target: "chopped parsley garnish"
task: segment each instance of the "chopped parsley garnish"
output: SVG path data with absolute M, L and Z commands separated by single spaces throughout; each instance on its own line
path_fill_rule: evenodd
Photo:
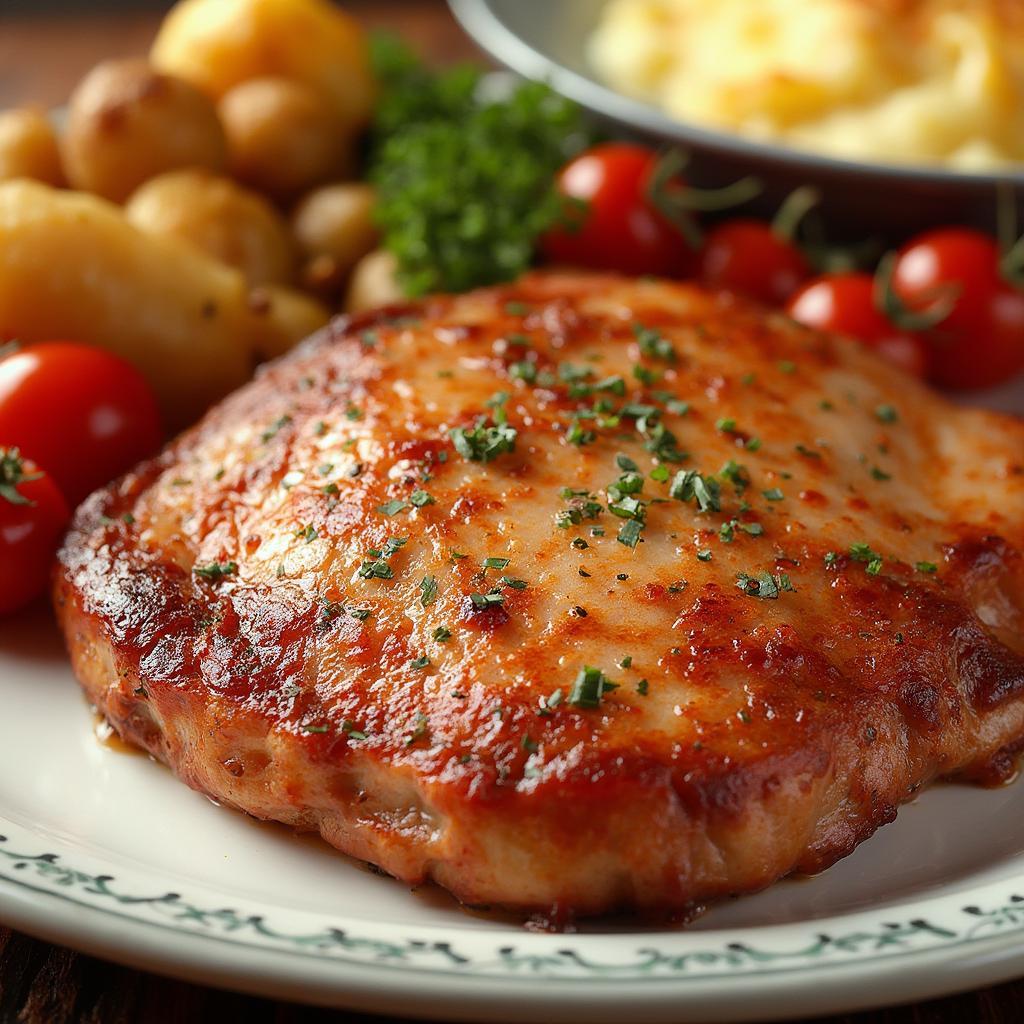
M 292 417 L 285 413 L 261 434 L 261 441 L 265 443 L 272 439 L 286 426 L 292 422 Z
M 624 472 L 635 473 L 639 471 L 639 467 L 637 463 L 627 455 L 621 453 L 616 456 L 616 463 L 619 469 L 623 470 Z
M 507 576 L 501 576 L 499 582 L 503 585 L 512 589 L 519 590 L 527 589 L 528 583 L 524 580 Z
M 537 378 L 537 367 L 535 363 L 528 360 L 520 360 L 509 365 L 509 375 L 514 379 L 520 379 L 527 383 L 534 383 Z
M 435 499 L 431 494 L 421 489 L 415 489 L 409 497 L 410 504 L 418 509 L 428 505 L 436 503 Z
M 850 544 L 849 551 L 850 557 L 856 561 L 862 562 L 866 563 L 866 571 L 870 574 L 875 575 L 879 573 L 883 565 L 883 559 L 881 555 L 873 550 L 867 543 L 861 542 Z
M 777 364 L 780 372 L 788 375 L 795 373 L 797 368 L 796 363 L 790 360 L 782 360 Z
M 406 745 L 409 746 L 426 737 L 429 732 L 429 719 L 421 712 L 417 712 L 415 723 L 413 728 L 406 738 Z
M 801 455 L 808 458 L 820 460 L 822 456 L 820 452 L 803 444 L 797 444 L 795 447 L 796 452 Z
M 919 561 L 915 563 L 915 569 L 920 572 L 928 574 L 935 574 L 938 570 L 938 564 L 926 561 Z
M 569 488 L 564 488 L 561 492 L 561 497 L 569 502 L 568 507 L 556 513 L 555 518 L 556 526 L 561 529 L 567 529 L 572 525 L 578 525 L 585 519 L 597 519 L 603 511 L 603 506 L 595 500 L 595 496 L 585 490 L 576 490 Z
M 784 500 L 785 494 L 778 488 L 773 488 L 762 491 L 763 497 L 767 500 L 773 502 Z
M 409 667 L 415 670 L 421 670 L 430 666 L 431 664 L 429 657 L 425 655 L 410 660 Z
M 661 359 L 667 362 L 675 362 L 677 357 L 675 349 L 669 340 L 665 338 L 658 330 L 646 327 L 639 323 L 634 323 L 632 328 L 642 354 L 649 357 Z
M 351 403 L 346 406 L 345 415 L 348 420 L 354 422 L 361 420 L 364 415 L 363 411 L 358 407 Z
M 580 447 L 593 443 L 597 438 L 596 431 L 585 429 L 578 418 L 575 417 L 569 429 L 566 433 L 566 440 L 570 443 Z
M 603 694 L 618 688 L 618 684 L 610 681 L 601 670 L 590 666 L 586 666 L 580 670 L 574 681 L 568 697 L 568 704 L 578 707 L 595 709 L 600 706 Z M 548 706 L 552 706 L 549 697 Z
M 701 549 L 696 554 L 697 559 L 703 562 L 710 562 L 712 559 L 712 553 L 710 549 Z
M 735 532 L 739 530 L 746 533 L 751 536 L 760 536 L 764 533 L 763 526 L 759 523 L 749 523 L 738 520 L 734 518 L 722 524 L 719 531 L 719 537 L 725 543 L 731 543 L 735 536 Z
M 677 437 L 659 421 L 652 426 L 647 423 L 646 418 L 639 421 L 637 426 L 647 438 L 645 448 L 663 462 L 679 463 L 686 460 L 688 454 L 679 448 Z
M 390 565 L 380 557 L 376 557 L 368 560 L 364 560 L 358 572 L 359 577 L 366 579 L 392 579 L 394 574 Z
M 872 478 L 878 481 L 888 481 L 892 479 L 892 475 L 886 472 L 876 465 L 871 468 L 871 474 Z
M 671 471 L 666 464 L 659 464 L 649 474 L 650 478 L 656 482 L 663 483 L 668 481 L 671 476 Z
M 452 429 L 450 435 L 457 452 L 469 461 L 490 462 L 502 454 L 514 452 L 517 435 L 515 428 L 500 420 L 487 425 L 487 417 L 479 417 L 473 429 L 461 428 Z
M 350 739 L 358 741 L 365 740 L 368 738 L 365 732 L 358 728 L 356 723 L 349 719 L 342 720 L 342 730 Z
M 238 571 L 237 563 L 233 561 L 227 562 L 213 562 L 205 565 L 193 567 L 193 574 L 203 579 L 213 582 L 219 581 L 230 576 L 236 575 Z
M 745 442 L 746 451 L 754 452 L 758 451 L 762 446 L 762 442 L 760 438 L 752 437 Z
M 874 411 L 875 417 L 881 422 L 889 424 L 897 422 L 899 418 L 898 410 L 891 404 L 879 404 Z
M 729 417 L 718 418 L 715 424 L 715 429 L 722 433 L 731 434 L 736 432 L 737 428 L 736 419 Z
M 387 517 L 391 517 L 411 507 L 407 502 L 399 499 L 393 499 L 377 507 L 377 512 Z
M 485 571 L 488 569 L 505 569 L 510 563 L 510 559 L 499 557 L 487 557 L 482 561 L 482 566 Z
M 720 498 L 720 486 L 717 480 L 711 476 L 706 477 L 697 470 L 678 471 L 672 482 L 669 493 L 672 498 L 685 502 L 696 501 L 699 512 L 719 511 L 721 507 Z
M 649 692 L 649 683 L 647 679 L 643 678 L 637 682 L 636 687 L 637 693 L 642 696 L 647 696 Z
M 483 610 L 492 607 L 499 607 L 503 605 L 505 599 L 503 594 L 498 590 L 493 590 L 487 594 L 477 593 L 471 593 L 469 596 L 474 608 L 478 610 Z
M 635 548 L 639 540 L 645 524 L 642 520 L 633 519 L 624 523 L 620 528 L 617 535 L 618 542 L 630 548 Z
M 427 575 L 422 580 L 420 586 L 420 605 L 425 608 L 434 603 L 437 596 L 437 579 L 432 575 Z
M 732 483 L 737 494 L 742 493 L 750 484 L 751 480 L 749 472 L 745 466 L 731 459 L 725 463 L 719 471 L 718 476 Z
M 737 575 L 737 587 L 750 597 L 773 600 L 779 597 L 780 592 L 795 590 L 788 575 L 784 573 L 774 575 L 765 571 L 752 575 L 742 572 Z
M 451 630 L 447 627 L 442 625 L 436 628 L 435 629 L 432 634 L 432 638 L 435 642 L 442 643 L 447 642 L 452 636 Z

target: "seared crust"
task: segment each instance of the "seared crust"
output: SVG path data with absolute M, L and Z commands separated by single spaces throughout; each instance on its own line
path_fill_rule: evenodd
M 121 734 L 163 760 L 189 785 L 254 815 L 321 832 L 330 843 L 413 884 L 432 877 L 466 903 L 593 913 L 616 909 L 685 910 L 727 894 L 757 889 L 794 870 L 817 871 L 852 851 L 923 785 L 940 776 L 1005 777 L 1024 729 L 1024 425 L 1010 418 L 956 409 L 849 344 L 686 285 L 537 274 L 513 285 L 338 322 L 238 391 L 154 460 L 83 505 L 61 554 L 55 601 L 81 684 Z M 715 474 L 731 458 L 746 471 L 722 477 L 719 512 L 669 497 L 669 482 L 646 476 L 646 524 L 634 549 L 615 539 L 623 520 L 609 513 L 557 527 L 563 486 L 589 490 L 603 507 L 622 452 L 646 474 L 676 446 L 692 453 L 678 466 Z M 471 426 L 500 389 L 517 445 L 488 463 L 468 461 L 452 447 L 450 428 Z M 579 669 L 590 664 L 620 684 L 592 708 L 567 701 Z M 392 577 L 364 579 L 358 571 L 391 536 L 409 539 L 384 560 Z M 674 345 L 675 362 L 638 351 L 637 323 Z M 762 598 L 736 587 L 737 573 L 773 573 Z M 624 403 L 657 405 L 659 416 L 614 415 Z M 498 586 L 503 603 L 479 610 L 470 597 Z M 571 443 L 572 414 L 595 439 Z M 426 576 L 436 580 L 436 600 L 422 602 Z M 194 573 L 216 563 L 226 570 L 220 579 Z M 511 560 L 481 576 L 485 557 Z M 417 490 L 435 499 L 419 507 L 408 501 Z M 634 363 L 659 377 L 641 384 Z

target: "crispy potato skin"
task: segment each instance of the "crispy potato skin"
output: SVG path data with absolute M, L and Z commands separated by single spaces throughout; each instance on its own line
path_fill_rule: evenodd
M 291 283 L 295 276 L 296 248 L 285 219 L 264 197 L 241 186 L 231 179 L 200 170 L 172 171 L 149 180 L 134 193 L 125 207 L 125 216 L 137 227 L 152 234 L 185 239 L 220 261 L 241 271 L 252 285 Z
M 168 13 L 149 54 L 155 67 L 186 79 L 217 100 L 240 83 L 262 77 L 279 76 L 306 83 L 326 96 L 347 128 L 354 131 L 365 125 L 371 115 L 376 88 L 370 68 L 365 36 L 357 21 L 327 0 L 182 0 Z
M 555 274 L 530 276 L 515 285 L 343 319 L 258 375 L 164 452 L 81 507 L 60 558 L 55 603 L 81 684 L 122 735 L 164 760 L 190 785 L 251 814 L 322 832 L 327 841 L 414 884 L 431 877 L 468 903 L 593 914 L 615 909 L 677 911 L 764 886 L 793 870 L 816 871 L 851 852 L 923 785 L 939 777 L 1004 778 L 1024 733 L 1024 426 L 1010 418 L 955 408 L 850 344 L 686 285 Z M 554 525 L 565 485 L 599 492 L 618 477 L 618 451 L 649 472 L 652 462 L 631 422 L 580 448 L 565 439 L 572 412 L 593 402 L 568 396 L 565 383 L 526 385 L 509 371 L 528 352 L 543 373 L 565 362 L 628 378 L 631 402 L 645 398 L 629 373 L 639 357 L 633 323 L 658 329 L 680 355 L 655 385 L 691 402 L 688 414 L 663 417 L 696 468 L 712 473 L 732 457 L 749 468 L 748 512 L 725 486 L 721 513 L 699 513 L 691 502 L 651 503 L 642 542 L 633 550 L 618 543 L 612 515 L 565 530 Z M 468 462 L 453 450 L 448 429 L 472 424 L 502 389 L 517 448 L 489 463 Z M 619 684 L 595 709 L 562 704 L 541 715 L 542 701 L 559 687 L 565 696 L 580 666 L 597 665 Z M 789 572 L 795 590 L 763 601 L 736 588 L 737 572 Z M 528 581 L 496 610 L 476 612 L 470 598 L 504 573 Z M 393 536 L 409 538 L 390 558 L 392 579 L 361 579 L 358 568 Z M 763 524 L 764 535 L 720 540 L 721 522 L 735 514 Z M 436 501 L 387 516 L 378 507 L 419 487 Z M 865 542 L 885 557 L 877 575 L 844 553 Z M 232 561 L 238 569 L 219 581 L 199 578 L 193 568 Z M 422 579 L 436 578 L 437 599 L 423 607 Z M 647 479 L 643 495 L 667 498 L 667 485 Z M 480 570 L 487 557 L 510 559 L 507 570 Z M 883 423 L 873 410 L 890 403 L 899 420 Z M 934 575 L 912 567 L 924 560 L 939 564 Z M 877 461 L 892 479 L 872 477 Z
M 280 353 L 326 319 L 326 311 L 311 299 L 282 291 L 279 303 L 251 293 L 242 274 L 206 255 L 184 240 L 149 235 L 129 224 L 118 207 L 91 195 L 59 191 L 21 180 L 0 185 L 0 337 L 35 341 L 66 338 L 103 347 L 135 364 L 146 375 L 159 397 L 165 422 L 178 428 L 192 421 L 213 402 L 249 378 L 257 351 Z
M 139 186 L 158 174 L 186 167 L 200 167 L 219 172 L 227 163 L 227 143 L 215 108 L 209 98 L 188 81 L 154 71 L 143 59 L 111 60 L 95 66 L 76 88 L 69 102 L 67 127 L 62 140 L 63 162 L 71 186 L 121 203 Z

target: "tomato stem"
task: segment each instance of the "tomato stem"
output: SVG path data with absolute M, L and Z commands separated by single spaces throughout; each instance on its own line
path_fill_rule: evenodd
M 39 479 L 44 475 L 40 472 L 32 473 L 26 473 L 23 459 L 18 448 L 0 448 L 0 498 L 14 505 L 26 505 L 31 506 L 35 504 L 17 490 L 18 486 L 23 483 Z
M 793 190 L 781 204 L 771 223 L 771 230 L 778 237 L 787 242 L 794 242 L 800 225 L 809 212 L 822 201 L 821 191 L 812 186 L 802 185 Z
M 1024 235 L 1018 236 L 1017 204 L 1014 187 L 1006 182 L 1001 182 L 997 187 L 997 232 L 1001 256 L 999 264 L 1000 275 L 1010 284 L 1017 288 L 1024 288 Z
M 689 164 L 689 154 L 674 147 L 658 159 L 647 187 L 647 198 L 663 217 L 679 230 L 691 248 L 697 251 L 703 243 L 703 235 L 691 214 L 695 212 L 718 212 L 739 206 L 758 196 L 764 189 L 759 178 L 748 176 L 717 189 L 702 189 L 672 181 Z
M 928 307 L 920 310 L 910 309 L 896 292 L 893 285 L 894 274 L 898 253 L 891 251 L 882 256 L 874 280 L 874 300 L 876 308 L 892 323 L 901 329 L 916 332 L 927 331 L 937 326 L 951 314 L 962 288 L 956 286 L 945 286 L 936 289 L 927 298 Z

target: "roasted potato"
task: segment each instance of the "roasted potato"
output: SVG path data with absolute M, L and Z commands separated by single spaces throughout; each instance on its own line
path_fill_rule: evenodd
M 345 310 L 350 313 L 359 312 L 396 302 L 402 301 L 405 297 L 396 277 L 396 263 L 392 254 L 386 250 L 380 249 L 372 252 L 362 258 L 353 270 L 345 301 Z
M 168 426 L 180 427 L 249 376 L 254 359 L 273 336 L 280 351 L 314 327 L 311 299 L 303 307 L 306 315 L 297 318 L 293 303 L 250 303 L 250 290 L 242 274 L 175 238 L 153 236 L 132 226 L 119 208 L 92 195 L 56 190 L 33 182 L 19 181 L 0 185 L 0 336 L 35 341 L 52 338 L 69 338 L 106 348 L 139 366 L 157 392 Z
M 295 247 L 286 221 L 263 197 L 245 189 L 229 179 L 200 170 L 182 170 L 166 173 L 150 180 L 134 193 L 125 207 L 126 216 L 137 227 L 155 234 L 174 236 L 189 241 L 220 261 L 241 270 L 250 284 L 289 283 L 294 277 L 296 260 Z
M 214 106 L 210 99 L 189 82 L 156 71 L 141 59 L 107 61 L 94 68 L 80 83 L 70 98 L 67 127 L 62 143 L 63 161 L 68 180 L 75 187 L 120 202 L 127 198 L 139 185 L 159 173 L 183 167 L 201 167 L 217 171 L 226 167 L 227 143 Z
M 317 90 L 304 83 L 278 77 L 251 79 L 233 88 L 221 98 L 218 109 L 228 139 L 231 173 L 250 186 L 279 197 L 291 197 L 317 184 L 351 171 L 354 161 L 355 143 L 349 127 L 341 120 L 331 103 Z
M 217 100 L 237 85 L 254 78 L 281 76 L 308 84 L 329 99 L 341 121 L 353 131 L 368 122 L 374 99 L 374 86 L 364 34 L 357 22 L 327 0 L 182 0 L 168 14 L 151 49 L 151 59 L 157 68 L 186 79 Z
M 307 337 L 319 329 L 328 321 L 330 314 L 324 305 L 302 292 L 288 288 L 268 286 L 254 289 L 249 294 L 249 308 L 254 326 L 252 341 L 253 349 L 259 359 L 275 358 L 291 349 L 297 341 Z
M 52 121 L 41 111 L 33 108 L 21 108 L 0 112 L 0 181 L 27 178 L 53 185 L 61 185 L 64 180 L 57 138 Z
M 292 231 L 306 259 L 304 275 L 311 286 L 331 288 L 340 284 L 356 263 L 376 246 L 377 232 L 372 219 L 375 196 L 372 187 L 363 183 L 341 183 L 322 187 L 308 194 L 297 206 L 292 217 Z

